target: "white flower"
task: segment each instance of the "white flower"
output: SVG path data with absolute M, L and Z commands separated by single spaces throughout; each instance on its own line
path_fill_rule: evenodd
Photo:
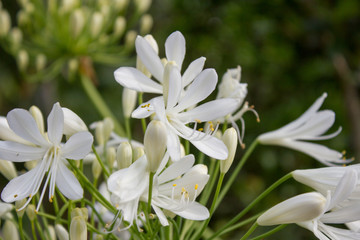
M 37 125 L 35 120 L 28 111 L 21 109 L 15 109 L 9 112 L 7 116 L 8 123 L 12 131 L 20 137 L 32 144 L 30 145 L 12 141 L 0 141 L 0 158 L 15 162 L 25 162 L 33 160 L 39 160 L 35 168 L 24 174 L 11 180 L 2 192 L 1 197 L 5 202 L 11 202 L 23 199 L 28 197 L 28 200 L 21 209 L 27 205 L 38 191 L 44 178 L 46 171 L 47 173 L 45 184 L 42 190 L 38 206 L 36 210 L 38 211 L 45 193 L 46 188 L 49 184 L 49 199 L 51 202 L 55 191 L 55 184 L 62 193 L 68 198 L 73 200 L 82 198 L 83 194 L 83 189 L 76 178 L 66 165 L 66 158 L 75 160 L 79 160 L 86 156 L 90 151 L 93 140 L 92 135 L 88 132 L 78 132 L 71 136 L 65 144 L 61 143 L 64 132 L 64 116 L 62 108 L 56 103 L 49 115 L 47 120 L 48 128 L 47 134 L 43 135 Z
M 337 228 L 326 224 L 342 224 L 360 220 L 360 202 L 351 200 L 351 196 L 355 190 L 358 177 L 358 173 L 354 169 L 348 168 L 338 180 L 336 187 L 333 191 L 328 189 L 326 198 L 318 193 L 309 193 L 300 195 L 289 199 L 275 206 L 267 211 L 261 216 L 259 217 L 258 222 L 261 225 L 267 225 L 295 223 L 313 232 L 316 237 L 321 240 L 334 239 L 360 239 L 360 234 L 348 229 Z M 274 221 L 272 223 L 272 217 Z
M 168 225 L 166 217 L 161 208 L 165 209 L 185 218 L 192 220 L 204 220 L 208 218 L 209 214 L 207 208 L 196 202 L 195 199 L 202 190 L 207 182 L 209 177 L 207 173 L 207 168 L 203 165 L 197 165 L 193 166 L 195 158 L 191 155 L 185 156 L 181 161 L 175 162 L 164 170 L 164 166 L 167 162 L 169 157 L 166 153 L 164 159 L 154 177 L 154 181 L 151 204 L 162 225 Z M 138 217 L 138 206 L 140 201 L 148 202 L 148 196 L 149 176 L 148 161 L 145 154 L 140 159 L 136 160 L 129 168 L 122 169 L 112 174 L 108 180 L 108 190 L 112 193 L 111 198 L 112 203 L 122 212 L 122 218 L 131 224 L 126 228 L 129 228 Z
M 318 111 L 327 95 L 325 92 L 321 97 L 317 99 L 313 105 L 304 113 L 299 118 L 292 122 L 277 130 L 260 135 L 258 139 L 261 144 L 270 145 L 278 145 L 300 151 L 311 156 L 326 165 L 332 166 L 338 164 L 348 163 L 351 160 L 346 160 L 342 159 L 343 155 L 339 152 L 328 148 L 322 145 L 310 142 L 306 142 L 306 140 L 314 141 L 315 140 L 324 140 L 332 138 L 339 134 L 341 130 L 341 127 L 334 133 L 327 135 L 323 135 L 333 124 L 335 120 L 335 113 L 330 110 L 324 110 Z

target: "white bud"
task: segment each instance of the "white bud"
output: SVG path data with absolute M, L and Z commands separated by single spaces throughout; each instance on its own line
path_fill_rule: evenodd
M 145 151 L 147 158 L 150 172 L 156 172 L 163 158 L 166 149 L 167 137 L 167 130 L 165 126 L 162 122 L 157 120 L 152 120 L 149 124 L 145 133 L 144 140 L 144 145 Z
M 34 4 L 33 4 L 29 2 L 27 2 L 24 6 L 24 8 L 27 13 L 31 14 L 35 11 L 35 7 Z
M 104 18 L 102 14 L 100 12 L 97 12 L 93 13 L 91 21 L 91 34 L 93 38 L 94 38 L 98 37 L 102 29 L 103 25 Z
M 88 209 L 86 208 L 74 208 L 71 213 L 71 219 L 73 219 L 75 217 L 82 217 L 86 222 L 88 218 Z
M 13 178 L 17 177 L 17 174 L 15 166 L 13 162 L 5 160 L 0 160 L 0 173 L 4 176 L 9 180 L 13 179 Z
M 19 28 L 15 27 L 11 29 L 10 34 L 10 39 L 12 46 L 13 49 L 15 50 L 19 49 L 19 47 L 22 41 L 23 37 L 22 31 Z
M 135 147 L 134 150 L 134 161 L 135 161 L 145 154 L 144 149 L 143 147 Z
M 95 158 L 92 162 L 92 172 L 94 179 L 98 179 L 99 178 L 102 171 L 101 165 L 100 164 L 98 160 L 96 159 Z
M 53 226 L 49 225 L 48 228 L 48 229 L 50 236 L 50 240 L 56 240 L 56 236 L 55 229 Z
M 128 0 L 113 0 L 113 4 L 112 2 L 114 9 L 118 12 L 119 12 L 126 8 L 126 7 L 128 4 Z
M 63 107 L 62 109 L 64 114 L 64 134 L 70 136 L 78 132 L 84 131 L 88 131 L 86 124 L 83 121 L 78 115 L 71 110 Z
M 11 220 L 6 220 L 2 230 L 3 230 L 3 235 L 4 239 L 18 240 L 20 239 L 17 227 L 16 226 Z
M 38 54 L 36 57 L 36 70 L 39 71 L 43 70 L 45 68 L 47 59 L 45 55 L 43 54 Z
M 26 204 L 27 199 L 25 198 L 20 200 L 19 200 L 15 202 L 15 208 L 18 209 L 22 208 L 24 205 L 25 204 Z M 16 211 L 17 215 L 20 217 L 22 217 L 24 214 L 26 210 L 26 208 L 24 208 L 20 211 Z
M 59 240 L 69 240 L 69 234 L 65 228 L 60 224 L 56 224 L 55 227 L 56 236 L 57 236 Z
M 70 226 L 70 240 L 87 240 L 87 228 L 86 223 L 83 217 L 79 216 L 75 216 L 77 217 L 72 218 Z
M 72 36 L 75 38 L 79 36 L 79 35 L 82 31 L 85 25 L 85 18 L 84 13 L 82 9 L 77 9 L 73 12 L 72 12 L 70 20 L 70 28 L 72 31 Z
M 106 149 L 106 160 L 108 164 L 108 165 L 111 169 L 114 165 L 114 164 L 116 157 L 116 151 L 114 147 L 110 147 Z
M 140 34 L 143 35 L 144 35 L 150 32 L 153 26 L 153 19 L 151 15 L 149 14 L 145 14 L 141 17 L 140 22 Z
M 60 7 L 60 11 L 65 13 L 68 12 L 69 12 L 74 9 L 79 5 L 79 1 L 77 0 L 62 0 L 61 6 Z
M 70 76 L 73 76 L 78 71 L 79 67 L 79 61 L 75 58 L 73 58 L 69 60 L 68 63 L 68 72 Z
M 41 110 L 36 106 L 31 106 L 29 110 L 29 111 L 35 120 L 36 123 L 41 133 L 44 134 L 44 120 Z
M 102 145 L 106 142 L 105 141 L 103 133 L 104 123 L 101 121 L 96 124 L 95 133 L 95 138 L 98 144 L 98 145 Z
M 0 8 L 0 37 L 3 37 L 7 35 L 10 29 L 11 25 L 11 19 L 9 13 L 5 10 L 1 10 Z
M 310 192 L 293 197 L 278 204 L 268 210 L 260 216 L 257 220 L 258 225 L 266 226 L 282 224 L 297 223 L 307 221 L 314 219 L 323 214 L 325 209 L 327 200 L 324 196 L 319 193 L 315 192 Z
M 125 47 L 130 50 L 134 48 L 135 44 L 135 40 L 137 36 L 137 32 L 133 30 L 131 30 L 127 32 L 125 36 Z
M 29 56 L 27 52 L 28 51 L 26 51 L 22 49 L 23 50 L 20 50 L 17 56 L 17 63 L 20 70 L 21 71 L 25 71 L 28 66 L 29 62 Z
M 124 88 L 123 90 L 122 99 L 122 103 L 124 115 L 126 118 L 130 118 L 131 114 L 133 111 L 136 105 L 137 99 L 137 92 L 134 90 L 128 88 Z
M 118 167 L 118 169 L 121 169 L 126 168 L 130 166 L 132 162 L 132 150 L 131 145 L 127 142 L 122 142 L 119 146 L 117 150 L 116 158 Z
M 35 210 L 36 212 L 36 209 L 34 205 L 33 204 L 29 204 L 26 208 L 26 213 L 30 221 L 34 221 L 35 220 L 37 216 Z
M 96 234 L 94 239 L 97 240 L 103 240 L 104 239 L 103 235 L 97 234 Z
M 27 25 L 30 21 L 30 17 L 28 13 L 27 14 L 24 10 L 20 10 L 17 14 L 17 21 L 19 26 L 23 26 Z
M 6 219 L 6 216 L 8 213 L 10 214 L 10 216 L 12 216 L 11 213 L 8 212 L 10 212 L 12 210 L 14 206 L 12 204 L 6 203 L 0 201 L 0 216 L 2 219 Z
M 121 37 L 124 33 L 126 28 L 126 19 L 124 17 L 120 16 L 118 16 L 115 21 L 114 24 L 113 33 L 116 38 L 117 38 Z
M 234 128 L 230 128 L 226 130 L 222 138 L 222 139 L 228 150 L 228 155 L 227 159 L 223 160 L 220 161 L 220 172 L 222 173 L 226 173 L 229 169 L 233 161 L 235 156 L 236 150 L 238 143 L 238 139 L 236 130 Z
M 112 132 L 113 132 L 114 128 L 114 124 L 112 119 L 108 117 L 106 117 L 103 121 L 103 129 L 104 141 L 108 141 Z
M 180 73 L 177 69 L 178 67 L 175 61 L 169 61 L 165 66 L 163 76 L 163 96 L 165 104 L 166 107 L 169 103 L 169 95 L 176 94 L 168 91 L 171 91 L 170 84 L 171 84 L 170 81 L 172 81 L 175 79 L 181 79 Z M 176 77 L 174 76 L 179 75 Z
M 134 2 L 138 12 L 139 13 L 141 14 L 145 12 L 149 9 L 150 6 L 152 1 L 150 0 L 135 0 Z

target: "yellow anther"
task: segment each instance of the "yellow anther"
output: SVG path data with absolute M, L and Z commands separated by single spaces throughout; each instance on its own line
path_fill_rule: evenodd
M 183 186 L 181 192 L 182 190 L 182 193 L 186 192 L 186 190 Z
M 176 187 L 177 185 L 178 184 L 173 184 L 173 187 Z
M 32 198 L 32 194 L 31 195 L 30 193 L 29 198 Z
M 259 123 L 260 122 L 260 118 L 258 118 L 255 120 Z
M 38 214 L 38 212 L 39 211 L 35 210 L 35 213 Z
M 198 123 L 201 123 L 201 120 L 197 119 L 194 120 Z
M 119 204 L 115 204 L 115 207 L 118 208 L 119 206 Z
M 199 132 L 203 131 L 203 128 L 199 128 L 198 131 L 201 131 Z
M 343 150 L 342 153 L 342 155 L 345 155 L 346 154 L 346 150 Z
M 195 184 L 195 190 L 199 189 L 198 188 L 198 184 Z
M 14 197 L 15 198 L 19 195 L 15 194 Z

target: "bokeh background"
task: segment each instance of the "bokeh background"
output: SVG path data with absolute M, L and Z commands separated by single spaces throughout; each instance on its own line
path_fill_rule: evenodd
M 360 108 L 359 99 L 360 75 L 360 2 L 356 0 L 339 1 L 321 0 L 316 1 L 308 0 L 277 0 L 271 1 L 261 0 L 215 1 L 191 0 L 154 0 L 149 10 L 154 23 L 151 33 L 157 41 L 160 49 L 160 56 L 164 56 L 164 43 L 168 35 L 177 29 L 185 35 L 187 51 L 184 66 L 200 56 L 206 56 L 206 68 L 216 68 L 220 80 L 228 68 L 242 67 L 242 82 L 248 83 L 248 102 L 254 104 L 262 122 L 257 123 L 255 117 L 249 113 L 244 116 L 246 124 L 245 144 L 249 145 L 260 133 L 278 128 L 300 116 L 324 91 L 329 94 L 322 109 L 332 109 L 336 114 L 336 120 L 331 132 L 342 126 L 343 132 L 334 139 L 323 141 L 326 145 L 339 151 L 346 150 L 346 157 L 356 157 L 354 163 L 358 163 L 360 156 Z M 78 113 L 88 124 L 101 118 L 95 110 L 82 90 L 78 80 L 68 81 L 65 73 L 38 83 L 30 83 L 26 80 L 27 76 L 19 72 L 15 58 L 0 47 L 0 114 L 4 115 L 15 107 L 27 108 L 35 104 L 47 114 L 56 101 Z M 219 228 L 274 181 L 292 170 L 323 166 L 306 155 L 278 147 L 259 146 L 246 165 L 222 205 L 217 211 L 211 224 L 214 229 Z M 113 79 L 113 72 L 119 65 L 94 64 L 98 81 L 97 87 L 117 117 L 122 120 L 121 105 L 121 88 Z M 268 197 L 252 213 L 257 213 L 286 198 L 310 190 L 293 181 L 289 181 Z M 316 239 L 311 233 L 296 226 L 290 226 L 268 239 Z M 11 18 L 15 21 L 19 6 L 16 1 L 2 1 L 4 8 L 10 12 Z M 227 239 L 238 239 L 244 232 L 243 228 L 223 236 Z M 131 51 L 126 65 L 135 65 L 135 52 Z M 237 159 L 243 154 L 243 150 L 238 150 Z M 134 132 L 139 125 L 133 123 Z M 257 233 L 267 230 L 261 227 Z

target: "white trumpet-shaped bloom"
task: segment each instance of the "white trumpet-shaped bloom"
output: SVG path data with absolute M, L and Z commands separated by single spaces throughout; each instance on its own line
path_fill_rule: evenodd
M 303 194 L 289 199 L 273 207 L 260 216 L 257 221 L 259 225 L 270 225 L 295 223 L 313 232 L 316 237 L 321 240 L 336 239 L 360 239 L 360 234 L 351 230 L 339 228 L 327 225 L 328 224 L 344 224 L 359 220 L 360 218 L 360 201 L 353 201 L 351 197 L 356 188 L 358 176 L 358 172 L 351 168 L 345 170 L 343 174 L 336 184 L 335 189 L 327 189 L 326 198 L 321 194 L 316 192 Z
M 304 113 L 299 118 L 292 122 L 277 130 L 262 134 L 258 137 L 258 141 L 262 144 L 267 145 L 277 145 L 290 148 L 307 154 L 326 165 L 332 166 L 338 164 L 348 163 L 351 160 L 343 160 L 343 155 L 339 152 L 328 148 L 322 145 L 306 141 L 326 140 L 334 137 L 340 133 L 341 127 L 334 133 L 327 135 L 323 135 L 333 124 L 335 120 L 335 113 L 330 110 L 324 110 L 318 111 L 327 96 L 325 92 L 321 97 L 317 99 L 313 105 Z
M 185 156 L 181 161 L 175 162 L 164 170 L 164 166 L 167 162 L 169 157 L 166 153 L 163 162 L 154 177 L 151 205 L 163 226 L 168 225 L 168 222 L 162 208 L 190 220 L 206 220 L 209 216 L 209 212 L 207 208 L 195 201 L 196 197 L 201 193 L 209 178 L 207 172 L 207 168 L 203 165 L 197 165 L 193 166 L 194 162 L 194 157 L 190 155 Z M 108 188 L 111 193 L 111 201 L 121 213 L 121 217 L 125 220 L 130 223 L 129 228 L 138 217 L 138 206 L 140 201 L 148 202 L 148 197 L 149 175 L 148 162 L 145 154 L 137 160 L 128 168 L 122 169 L 112 174 L 108 180 Z
M 39 190 L 39 189 L 47 172 L 47 176 L 42 190 L 38 206 L 36 210 L 38 210 L 45 193 L 46 187 L 49 186 L 49 199 L 51 202 L 54 195 L 56 185 L 62 194 L 68 198 L 73 200 L 82 198 L 83 194 L 83 190 L 80 184 L 72 172 L 66 167 L 66 158 L 75 160 L 79 160 L 83 158 L 90 152 L 93 139 L 92 135 L 88 132 L 79 132 L 74 134 L 68 139 L 66 143 L 61 143 L 64 133 L 64 113 L 58 102 L 53 107 L 48 117 L 47 122 L 48 126 L 47 133 L 43 133 L 39 128 L 34 118 L 28 111 L 21 109 L 15 109 L 9 112 L 7 116 L 7 121 L 11 130 L 17 135 L 31 144 L 24 144 L 23 142 L 9 141 L 0 141 L 0 158 L 14 162 L 25 162 L 33 160 L 38 160 L 36 167 L 26 173 L 11 180 L 2 191 L 1 198 L 6 202 L 13 202 L 28 197 L 28 200 L 21 209 L 25 207 Z

